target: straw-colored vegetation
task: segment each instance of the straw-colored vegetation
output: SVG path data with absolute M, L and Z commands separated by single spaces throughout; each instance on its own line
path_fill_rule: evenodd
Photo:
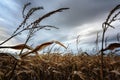
M 101 44 L 102 50 L 98 51 L 98 44 L 99 40 L 98 38 L 98 34 L 97 33 L 96 45 L 96 50 L 101 54 L 97 54 L 93 53 L 93 56 L 86 52 L 80 52 L 79 49 L 78 45 L 79 43 L 78 38 L 80 37 L 77 37 L 77 41 L 76 39 L 78 53 L 77 54 L 71 53 L 66 52 L 68 53 L 62 54 L 58 49 L 57 53 L 50 50 L 48 53 L 43 54 L 39 54 L 39 52 L 48 46 L 52 45 L 53 43 L 57 44 L 66 49 L 68 48 L 62 43 L 58 41 L 53 40 L 55 41 L 46 42 L 36 46 L 35 48 L 32 47 L 27 44 L 30 40 L 31 37 L 37 32 L 42 29 L 50 28 L 49 31 L 52 28 L 57 29 L 59 28 L 53 26 L 47 25 L 42 26 L 41 27 L 40 22 L 46 18 L 58 12 L 62 12 L 62 11 L 70 8 L 61 8 L 50 12 L 46 14 L 32 22 L 28 24 L 27 22 L 32 14 L 37 11 L 43 9 L 43 7 L 38 7 L 32 8 L 27 12 L 29 13 L 25 14 L 26 7 L 30 5 L 32 3 L 28 3 L 24 5 L 22 13 L 24 19 L 23 21 L 8 39 L 4 40 L 1 44 L 0 49 L 7 48 L 18 50 L 21 52 L 17 55 L 9 53 L 10 52 L 6 53 L 1 52 L 0 55 L 0 80 L 120 80 L 120 56 L 115 54 L 115 52 L 111 52 L 105 55 L 105 51 L 109 50 L 113 50 L 120 47 L 120 43 L 112 43 L 108 45 L 108 46 L 104 48 L 104 44 L 106 44 L 105 37 L 105 33 L 109 27 L 116 28 L 110 24 L 119 19 L 118 17 L 120 13 L 119 8 L 120 10 L 120 5 L 118 5 L 111 11 L 106 20 L 103 24 L 102 26 L 103 30 L 102 39 L 102 46 Z M 19 44 L 12 46 L 4 46 L 3 44 L 10 40 L 19 34 L 23 34 L 21 33 L 25 31 L 29 32 L 23 44 Z M 25 49 L 28 51 L 24 52 L 24 50 Z M 30 55 L 32 54 L 36 53 L 35 54 L 37 55 Z M 117 37 L 119 41 L 119 36 L 117 36 Z
M 100 77 L 100 68 L 101 64 L 100 60 L 100 56 L 94 56 L 96 55 L 90 56 L 89 56 L 82 54 L 75 55 L 70 53 L 62 55 L 58 53 L 51 53 L 50 55 L 48 54 L 42 54 L 38 56 L 27 56 L 21 60 L 18 60 L 16 67 L 16 68 L 12 74 L 12 72 L 11 70 L 13 69 L 16 61 L 16 59 L 15 59 L 8 54 L 4 53 L 0 53 L 0 76 L 1 80 L 7 80 L 11 77 L 12 80 L 101 80 Z M 104 57 L 104 76 L 105 80 L 119 80 L 120 78 L 120 56 L 113 56 L 107 55 L 109 56 Z M 38 57 L 40 56 L 41 58 Z

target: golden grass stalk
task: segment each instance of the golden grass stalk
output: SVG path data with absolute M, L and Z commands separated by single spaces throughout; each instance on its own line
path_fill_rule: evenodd
M 52 41 L 55 43 L 65 48 L 66 50 L 67 48 L 65 45 L 58 41 Z
M 103 51 L 110 50 L 114 50 L 115 48 L 119 48 L 120 47 L 120 43 L 113 43 L 109 44 L 104 50 L 103 48 Z
M 17 44 L 19 45 L 11 46 L 0 46 L 0 48 L 9 48 L 19 50 L 23 49 L 23 48 L 27 49 L 32 50 L 33 48 L 25 44 Z
M 17 50 L 28 49 L 29 50 L 33 50 L 33 48 L 32 47 L 25 44 L 17 44 L 19 45 L 11 46 L 0 46 L 0 48 L 9 48 Z M 37 54 L 39 53 L 37 52 L 33 51 Z M 26 52 L 25 51 L 25 53 L 26 53 Z
M 63 47 L 66 48 L 68 48 L 61 43 L 62 42 L 56 41 L 52 40 L 54 41 L 46 42 L 37 46 L 36 47 L 36 48 L 29 52 L 22 55 L 20 56 L 23 57 L 29 55 L 31 53 L 32 53 L 43 50 L 45 48 L 50 45 L 54 43 L 58 44 Z

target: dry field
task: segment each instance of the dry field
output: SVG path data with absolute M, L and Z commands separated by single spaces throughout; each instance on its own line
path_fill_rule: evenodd
M 0 80 L 37 80 L 101 80 L 100 77 L 100 67 L 101 65 L 100 56 L 95 55 L 89 56 L 85 54 L 77 54 L 79 55 L 70 54 L 70 53 L 62 55 L 58 53 L 44 54 L 37 56 L 27 56 L 20 60 L 16 60 L 14 57 L 9 54 L 5 53 L 0 53 Z M 105 80 L 120 80 L 120 56 L 117 56 L 107 55 L 105 56 L 104 57 L 104 76 Z M 15 69 L 12 73 L 12 71 L 14 68 L 17 61 L 17 64 Z

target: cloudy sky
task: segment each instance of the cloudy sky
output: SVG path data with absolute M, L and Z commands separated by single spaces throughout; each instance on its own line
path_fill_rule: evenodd
M 56 40 L 60 41 L 66 44 L 71 44 L 71 47 L 74 48 L 75 42 L 77 36 L 80 35 L 79 39 L 80 41 L 80 46 L 85 48 L 89 48 L 94 42 L 95 41 L 97 32 L 101 32 L 102 28 L 101 27 L 102 24 L 105 20 L 110 10 L 114 8 L 116 5 L 120 4 L 120 1 L 118 0 L 0 0 L 0 42 L 1 42 L 8 38 L 12 33 L 20 24 L 23 20 L 21 11 L 22 11 L 23 6 L 28 2 L 30 2 L 32 3 L 30 7 L 28 9 L 33 8 L 31 7 L 43 6 L 44 8 L 44 10 L 38 11 L 38 12 L 34 14 L 32 18 L 36 19 L 40 16 L 50 11 L 55 10 L 59 8 L 65 7 L 69 7 L 71 9 L 63 11 L 62 13 L 58 13 L 51 16 L 42 21 L 41 24 L 50 25 L 57 26 L 55 27 L 61 28 L 57 30 L 55 29 L 49 30 L 51 31 L 46 30 L 42 30 L 34 36 L 31 40 L 32 43 L 31 44 L 37 45 L 47 41 Z M 27 34 L 22 34 L 7 42 L 6 45 L 13 45 L 18 43 L 22 43 L 25 41 L 26 35 Z M 114 36 L 116 35 L 116 31 L 119 32 L 117 28 L 117 30 L 111 30 L 111 28 L 107 34 L 109 34 L 113 37 L 109 37 L 111 41 L 115 41 L 116 39 Z M 117 25 L 119 24 L 114 24 Z

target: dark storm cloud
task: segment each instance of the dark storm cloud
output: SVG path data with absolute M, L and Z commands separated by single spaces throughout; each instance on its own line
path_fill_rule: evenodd
M 44 24 L 48 23 L 46 24 L 57 25 L 55 26 L 59 25 L 61 27 L 72 27 L 70 28 L 77 26 L 79 26 L 83 24 L 92 22 L 92 21 L 100 18 L 104 13 L 108 13 L 113 7 L 117 5 L 120 1 L 114 0 L 50 0 L 52 1 L 44 0 L 10 0 L 15 3 L 17 3 L 15 4 L 19 6 L 19 8 L 15 8 L 15 7 L 16 6 L 10 7 L 14 9 L 9 9 L 9 6 L 11 5 L 4 5 L 4 7 L 6 11 L 7 14 L 9 10 L 9 16 L 4 16 L 3 16 L 4 14 L 0 15 L 2 16 L 6 18 L 7 17 L 8 19 L 9 21 L 9 19 L 14 22 L 14 21 L 18 21 L 18 23 L 21 19 L 21 14 L 17 15 L 16 14 L 20 13 L 22 10 L 23 5 L 28 2 L 31 2 L 32 3 L 31 7 L 39 6 L 43 6 L 44 8 L 43 13 L 41 14 L 43 14 L 49 11 L 57 9 L 63 7 L 68 7 L 71 9 L 63 12 L 64 13 L 59 13 L 49 18 L 44 21 L 43 20 L 43 24 Z M 19 18 L 16 19 L 15 17 L 13 21 L 13 18 L 15 16 Z M 38 14 L 39 15 L 38 13 L 36 18 L 38 18 Z
M 85 23 L 89 23 L 93 21 L 95 18 L 95 20 L 100 18 L 104 13 L 108 13 L 111 9 L 119 3 L 119 1 L 113 0 L 69 0 L 69 2 L 65 1 L 67 2 L 63 3 L 63 6 L 69 6 L 70 8 L 70 10 L 65 12 L 66 13 L 64 17 L 64 14 L 62 18 L 65 18 L 60 21 L 60 22 L 66 24 L 66 26 L 71 26 L 71 27 L 80 25 Z
M 44 23 L 54 24 L 58 25 L 62 27 L 71 27 L 76 26 L 80 25 L 79 26 L 85 23 L 92 22 L 92 21 L 100 18 L 104 13 L 108 13 L 113 7 L 117 5 L 120 1 L 114 0 L 50 0 L 52 1 L 44 0 L 17 0 L 17 1 L 15 0 L 17 4 L 23 6 L 25 3 L 30 2 L 32 3 L 32 6 L 42 6 L 44 7 L 46 12 L 57 9 L 63 7 L 68 7 L 71 9 L 66 11 L 65 11 L 62 13 L 55 15 L 51 17 L 46 20 L 45 21 Z

